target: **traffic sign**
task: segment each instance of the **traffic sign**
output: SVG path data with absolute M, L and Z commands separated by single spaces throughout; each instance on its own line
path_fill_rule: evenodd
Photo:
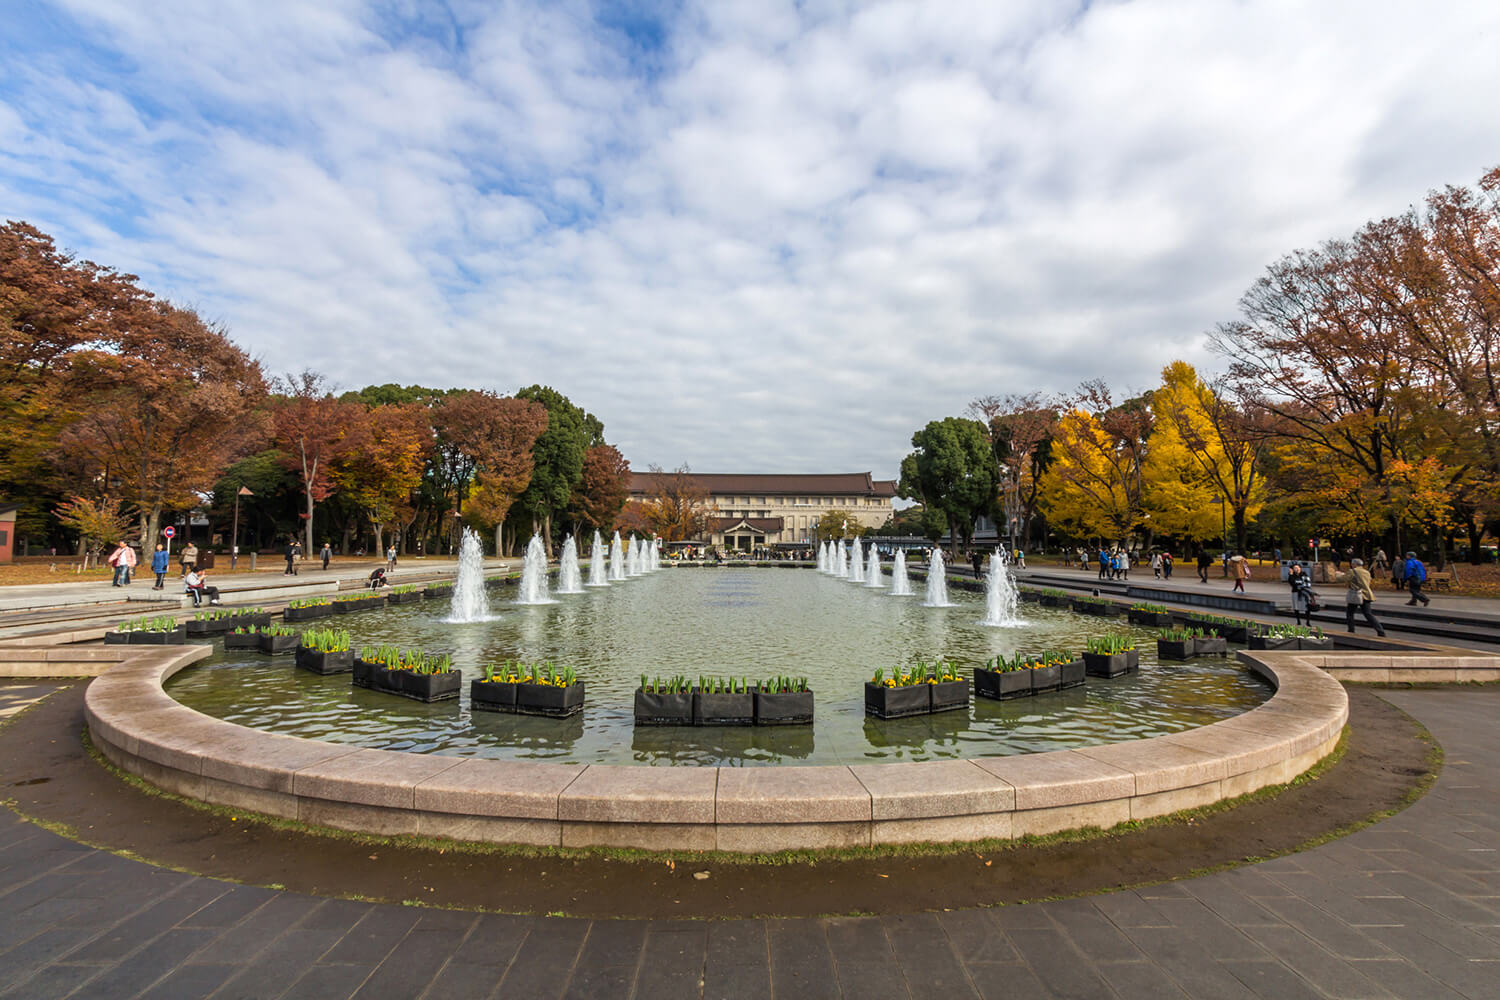
M 168 525 L 163 530 L 163 536 L 171 540 L 175 535 L 175 527 Z

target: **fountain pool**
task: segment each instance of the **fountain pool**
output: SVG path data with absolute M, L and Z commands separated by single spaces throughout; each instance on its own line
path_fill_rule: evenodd
M 983 596 L 955 591 L 949 608 L 928 608 L 814 573 L 757 568 L 675 569 L 538 605 L 497 604 L 493 621 L 446 625 L 446 605 L 432 601 L 340 617 L 359 645 L 384 641 L 452 654 L 467 676 L 475 676 L 487 659 L 549 659 L 575 666 L 588 686 L 584 714 L 563 721 L 468 711 L 467 699 L 428 706 L 352 687 L 347 676 L 320 677 L 294 669 L 290 658 L 218 652 L 201 666 L 178 673 L 166 686 L 172 696 L 198 711 L 263 730 L 367 747 L 466 756 L 599 763 L 723 765 L 856 763 L 1008 755 L 1149 737 L 1201 726 L 1251 709 L 1270 695 L 1269 687 L 1231 661 L 1215 658 L 1157 665 L 1151 631 L 1030 605 L 1023 627 L 1000 629 L 982 627 Z M 874 670 L 941 656 L 955 660 L 966 672 L 998 653 L 1060 647 L 1078 649 L 1106 626 L 1138 636 L 1142 672 L 1112 681 L 1091 678 L 1084 687 L 1013 702 L 976 701 L 965 711 L 886 722 L 864 717 L 862 684 Z M 816 693 L 816 721 L 810 727 L 635 729 L 630 698 L 642 675 L 720 674 L 758 678 L 773 674 L 806 675 Z

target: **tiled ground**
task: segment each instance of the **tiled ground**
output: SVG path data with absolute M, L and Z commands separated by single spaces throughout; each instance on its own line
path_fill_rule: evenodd
M 1192 880 L 1089 898 L 995 909 L 873 918 L 704 922 L 598 921 L 471 914 L 316 898 L 195 878 L 94 851 L 0 813 L 0 997 L 23 997 L 631 997 L 660 1000 L 678 997 L 933 997 L 1282 998 L 1316 997 L 1500 998 L 1500 710 L 1500 689 L 1396 692 L 1389 699 L 1424 722 L 1445 747 L 1448 763 L 1430 795 L 1392 820 L 1304 854 Z

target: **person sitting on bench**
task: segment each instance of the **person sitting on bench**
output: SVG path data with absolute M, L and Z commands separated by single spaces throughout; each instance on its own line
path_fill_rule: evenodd
M 206 584 L 206 572 L 195 568 L 189 571 L 184 578 L 186 592 L 192 597 L 194 606 L 201 606 L 203 597 L 207 596 L 211 605 L 220 605 L 219 589 Z
M 378 589 L 387 585 L 386 572 L 383 567 L 378 567 L 370 574 L 368 585 L 370 589 Z

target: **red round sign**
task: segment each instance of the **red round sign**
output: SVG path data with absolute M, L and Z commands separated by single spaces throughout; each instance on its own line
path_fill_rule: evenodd
M 163 530 L 163 536 L 171 540 L 175 535 L 175 527 L 168 525 Z

